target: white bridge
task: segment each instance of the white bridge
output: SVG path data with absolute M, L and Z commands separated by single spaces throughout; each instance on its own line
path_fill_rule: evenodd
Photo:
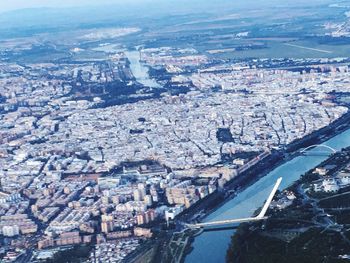
M 333 148 L 327 145 L 323 144 L 314 144 L 316 145 L 312 145 L 305 148 L 300 151 L 301 154 L 305 153 L 309 150 L 315 148 L 323 148 L 330 151 L 330 153 L 334 154 L 335 153 L 338 151 Z
M 187 227 L 192 228 L 201 228 L 215 226 L 220 226 L 230 224 L 240 223 L 247 222 L 258 221 L 263 220 L 268 218 L 265 215 L 276 192 L 282 180 L 282 177 L 281 177 L 277 179 L 276 183 L 271 192 L 262 209 L 260 213 L 256 217 L 252 217 L 236 219 L 222 220 L 203 223 L 191 224 L 186 224 Z

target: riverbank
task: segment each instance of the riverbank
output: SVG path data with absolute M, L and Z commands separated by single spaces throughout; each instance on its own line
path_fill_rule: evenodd
M 273 151 L 270 156 L 253 166 L 244 172 L 238 175 L 226 184 L 223 193 L 233 190 L 237 190 L 242 191 L 250 186 L 273 170 L 296 157 L 300 154 L 300 150 L 314 144 L 320 144 L 336 136 L 346 130 L 350 128 L 350 111 L 330 125 L 312 133 L 311 134 L 288 145 L 283 149 L 277 151 Z M 204 220 L 207 216 L 215 211 L 229 201 L 233 199 L 238 193 L 237 191 L 234 195 L 230 195 L 226 196 L 222 194 L 215 193 L 216 197 L 213 203 L 213 198 L 208 198 L 202 200 L 192 208 L 186 210 L 185 215 L 178 219 L 185 222 L 190 216 L 202 211 L 202 220 Z M 220 203 L 215 201 L 220 200 Z
M 186 210 L 183 214 L 178 217 L 177 221 L 188 222 L 188 220 L 196 214 L 200 213 L 202 216 L 198 219 L 205 220 L 212 220 L 211 216 L 222 212 L 221 209 L 225 210 L 225 206 L 229 207 L 232 202 L 240 204 L 239 203 L 250 198 L 248 197 L 250 196 L 241 198 L 236 196 L 244 194 L 245 190 L 253 186 L 258 181 L 262 179 L 271 172 L 298 157 L 300 148 L 303 148 L 316 143 L 321 143 L 334 137 L 348 129 L 349 129 L 350 113 L 347 113 L 329 126 L 324 128 L 309 135 L 302 139 L 292 143 L 292 144 L 278 151 L 273 151 L 272 154 L 243 173 L 237 176 L 225 186 L 225 191 L 221 192 L 217 192 L 200 201 L 191 208 Z M 198 262 L 200 261 L 186 261 L 187 256 L 193 252 L 193 244 L 198 239 L 202 239 L 202 236 L 186 239 L 186 249 L 182 250 L 180 262 Z M 251 213 L 248 207 L 242 216 L 251 216 L 257 207 L 255 207 Z M 160 247 L 165 249 L 169 243 L 170 238 L 164 241 Z M 234 196 L 231 195 L 225 196 L 225 193 L 231 190 L 236 190 Z M 264 201 L 266 197 L 263 192 L 259 201 Z M 229 217 L 230 218 L 240 217 L 239 212 Z M 232 234 L 231 230 L 227 237 L 229 239 Z M 160 252 L 164 252 L 164 250 L 160 248 Z M 294 148 L 294 151 L 289 150 Z M 207 233 L 202 234 L 207 236 Z M 269 187 L 270 183 L 266 185 Z M 237 190 L 239 186 L 239 192 Z
M 162 88 L 160 87 L 162 86 L 149 76 L 149 71 L 148 67 L 140 63 L 140 53 L 137 49 L 132 51 L 126 51 L 125 54 L 128 59 L 130 63 L 130 68 L 134 76 L 136 81 L 147 87 L 154 88 Z
M 238 217 L 244 217 L 251 216 L 256 209 L 261 206 L 266 197 L 264 193 L 269 191 L 268 189 L 278 177 L 283 176 L 284 179 L 282 183 L 283 187 L 287 186 L 307 171 L 322 162 L 327 157 L 317 156 L 299 156 L 298 151 L 288 152 L 284 148 L 283 157 L 280 161 L 275 163 L 274 167 L 270 167 L 250 177 L 248 176 L 242 181 L 236 180 L 231 182 L 231 187 L 235 187 L 237 183 L 244 183 L 244 186 L 235 198 L 226 200 L 210 211 L 204 219 L 204 221 L 228 219 Z M 319 143 L 327 141 L 327 144 L 338 150 L 350 144 L 349 117 L 348 112 L 347 115 L 336 121 L 331 126 L 316 132 L 296 143 L 305 147 L 315 142 Z M 201 236 L 195 239 L 194 245 L 194 250 L 186 258 L 186 262 L 200 262 L 200 259 L 211 258 L 210 251 L 220 259 L 219 251 L 225 250 L 226 245 L 228 245 L 232 231 L 222 231 L 219 233 L 210 232 L 210 234 L 206 232 Z M 224 257 L 222 260 L 216 259 L 217 262 L 224 262 Z M 221 253 L 226 255 L 226 251 Z M 210 241 L 210 247 L 207 246 Z
M 313 168 L 291 185 L 288 189 L 293 192 L 296 197 L 293 202 L 288 207 L 270 212 L 269 218 L 263 222 L 241 224 L 235 234 L 232 238 L 231 245 L 228 251 L 227 258 L 227 262 L 244 262 L 259 263 L 264 262 L 275 263 L 304 262 L 310 263 L 323 262 L 345 262 L 345 258 L 341 257 L 350 251 L 350 233 L 345 226 L 350 223 L 349 217 L 350 213 L 349 207 L 350 185 L 343 185 L 337 192 L 317 192 L 304 190 L 314 185 L 316 181 L 324 179 L 323 175 L 315 174 Z M 347 148 L 337 153 L 318 165 L 318 167 L 333 167 L 328 173 L 328 176 L 334 177 L 340 171 L 342 171 L 349 166 L 350 148 Z M 277 198 L 283 198 L 282 194 Z

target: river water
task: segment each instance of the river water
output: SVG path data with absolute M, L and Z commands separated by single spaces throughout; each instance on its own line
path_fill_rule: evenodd
M 148 68 L 140 63 L 140 56 L 139 51 L 135 50 L 136 51 L 126 51 L 125 54 L 130 62 L 130 68 L 137 81 L 145 86 L 153 88 L 160 88 L 161 86 L 153 79 L 149 78 Z
M 283 177 L 280 190 L 290 185 L 302 175 L 319 164 L 327 158 L 327 156 L 308 156 L 299 156 L 283 164 L 272 171 L 252 185 L 241 192 L 233 199 L 229 201 L 205 218 L 204 222 L 227 219 L 242 218 L 251 216 L 255 210 L 262 206 L 265 200 L 266 200 L 276 181 L 279 177 Z M 185 259 L 185 263 L 218 263 L 225 262 L 226 252 L 230 243 L 230 240 L 235 230 L 223 230 L 219 231 L 203 232 L 201 235 L 196 237 L 192 245 L 194 249 L 191 252 Z M 323 143 L 337 150 L 345 147 L 350 146 L 350 129 L 349 129 Z M 308 152 L 318 151 L 317 149 L 313 149 Z M 323 147 L 319 151 L 324 151 Z

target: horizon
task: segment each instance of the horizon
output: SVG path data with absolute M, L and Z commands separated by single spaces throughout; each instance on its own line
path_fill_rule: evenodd
M 154 3 L 155 1 L 162 2 L 164 5 L 177 3 L 180 1 L 168 0 L 157 0 L 153 1 L 147 0 L 128 0 L 127 3 L 122 3 L 126 0 L 101 0 L 97 2 L 93 0 L 77 0 L 73 2 L 66 0 L 32 0 L 28 1 L 24 0 L 12 0 L 14 1 L 2 3 L 0 7 L 0 14 L 27 9 L 35 9 L 48 8 L 59 9 L 72 8 L 91 7 L 95 7 L 110 6 L 124 4 L 127 6 L 134 5 L 141 5 L 150 2 Z M 221 3 L 227 3 L 233 6 L 251 7 L 251 5 L 247 3 L 250 2 L 254 3 L 257 7 L 261 5 L 266 6 L 273 4 L 284 5 L 290 2 L 296 5 L 302 4 L 305 5 L 304 1 L 299 0 L 293 1 L 287 1 L 271 0 L 267 1 L 261 0 L 236 1 L 233 3 L 229 1 L 225 0 L 219 0 L 216 4 Z M 188 5 L 199 3 L 206 5 L 209 4 L 214 4 L 211 1 L 203 0 L 195 0 Z M 327 2 L 331 2 L 333 1 L 311 0 L 306 4 L 320 4 L 322 3 L 327 4 Z
M 48 1 L 42 0 L 33 0 L 29 1 L 21 0 L 12 0 L 14 1 L 2 3 L 0 7 L 0 14 L 3 13 L 24 9 L 28 9 L 51 8 L 73 8 L 85 6 L 91 6 L 108 5 L 115 4 L 116 2 L 120 2 L 123 0 L 101 0 L 97 3 L 96 1 L 90 0 L 77 0 L 73 2 L 65 0 L 61 1 L 57 0 L 52 0 Z M 131 0 L 134 1 L 140 1 L 138 0 Z

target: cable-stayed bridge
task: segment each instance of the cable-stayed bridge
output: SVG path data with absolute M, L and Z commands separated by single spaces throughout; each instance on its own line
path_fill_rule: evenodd
M 203 223 L 191 224 L 186 224 L 187 227 L 192 228 L 198 228 L 213 227 L 224 226 L 229 224 L 233 224 L 246 222 L 250 222 L 263 220 L 268 218 L 265 215 L 277 190 L 281 183 L 283 177 L 279 177 L 281 178 L 278 178 L 270 194 L 263 207 L 261 211 L 256 217 L 252 217 L 235 219 L 224 220 L 208 222 Z

